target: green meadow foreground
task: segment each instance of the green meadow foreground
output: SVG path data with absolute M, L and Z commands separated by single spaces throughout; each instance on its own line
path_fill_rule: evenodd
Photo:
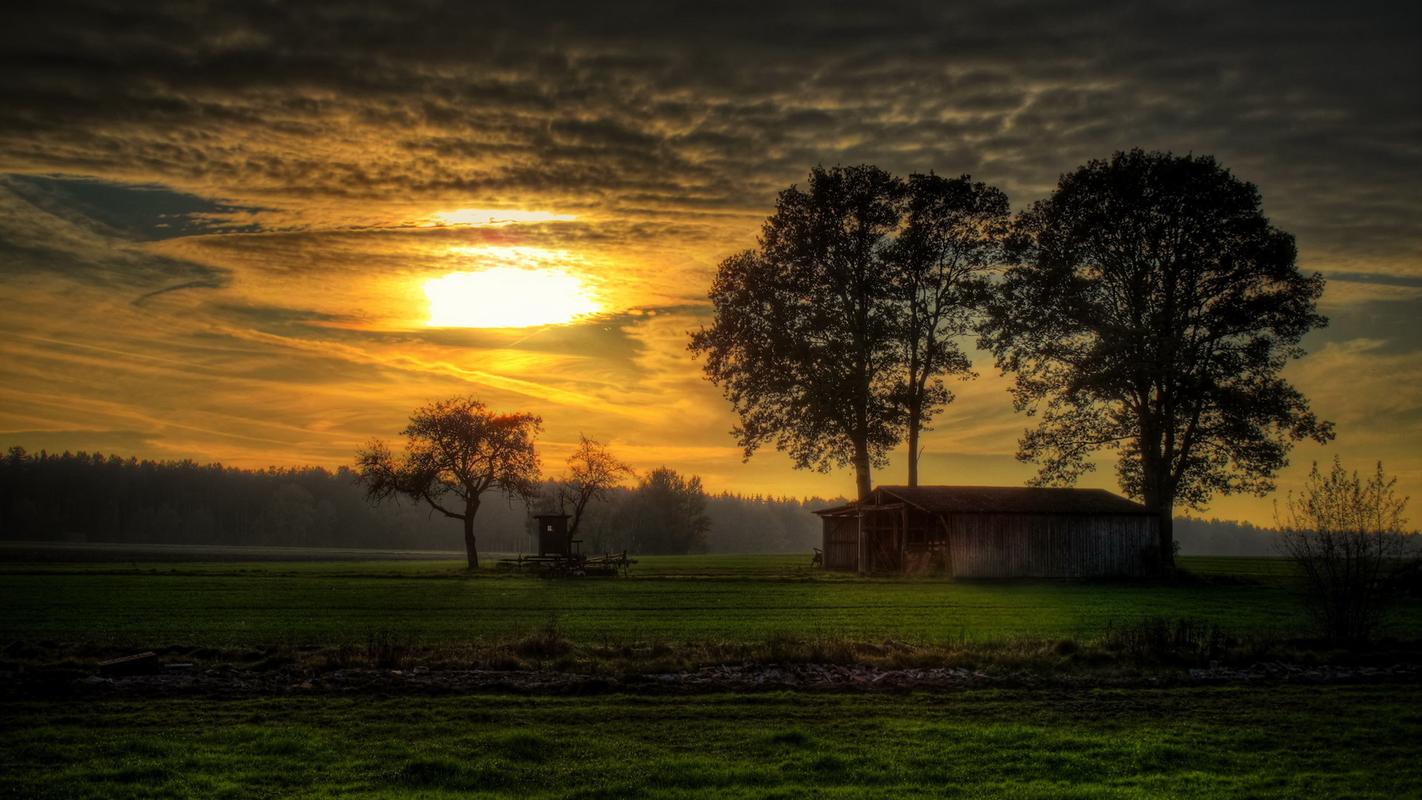
M 1054 692 L 996 691 L 907 695 L 721 695 L 686 697 L 364 697 L 20 703 L 4 707 L 7 796 L 96 798 L 423 797 L 486 796 L 570 798 L 787 797 L 986 797 L 1055 798 L 1331 797 L 1394 798 L 1416 796 L 1422 777 L 1416 746 L 1422 733 L 1422 690 L 1410 687 L 1293 687 Z
M 0 641 L 48 641 L 120 648 L 149 648 L 178 645 L 224 648 L 341 645 L 389 634 L 420 645 L 453 645 L 524 635 L 552 624 L 575 642 L 747 643 L 778 637 L 972 643 L 1021 638 L 1092 638 L 1109 627 L 1149 617 L 1196 620 L 1241 635 L 1296 636 L 1308 625 L 1288 564 L 1272 559 L 1184 558 L 1188 579 L 1166 583 L 1035 581 L 975 582 L 934 579 L 865 579 L 813 570 L 798 556 L 643 557 L 626 579 L 551 580 L 501 574 L 490 566 L 473 577 L 456 561 L 230 562 L 208 563 L 0 563 Z M 1422 638 L 1422 604 L 1414 603 L 1396 615 L 1396 632 L 1404 638 Z
M 543 695 L 299 692 L 134 696 L 121 693 L 6 695 L 0 703 L 0 755 L 7 767 L 1 797 L 804 797 L 1398 797 L 1422 795 L 1422 687 L 1414 681 L 1216 686 L 1088 682 L 953 691 Z M 1290 640 L 1308 631 L 1297 584 L 1285 562 L 1266 559 L 1182 559 L 1186 577 L 1153 583 L 867 579 L 812 571 L 803 556 L 643 557 L 628 578 L 560 581 L 504 575 L 491 567 L 471 576 L 455 561 L 353 553 L 344 561 L 240 561 L 241 553 L 212 554 L 213 561 L 144 561 L 138 550 L 89 562 L 0 561 L 0 642 L 5 670 L 32 669 L 46 660 L 79 674 L 105 656 L 152 648 L 172 659 L 236 664 L 239 668 L 300 670 L 349 656 L 369 668 L 387 654 L 397 666 L 454 664 L 501 646 L 517 663 L 500 668 L 597 669 L 594 653 L 662 653 L 654 666 L 676 663 L 679 654 L 769 659 L 897 653 L 909 659 L 1014 647 L 1051 669 L 1096 669 L 1089 661 L 1073 662 L 1111 634 L 1154 620 L 1184 620 L 1237 642 Z M 1422 637 L 1422 602 L 1401 607 L 1390 631 L 1408 654 Z M 849 642 L 853 646 L 804 648 L 804 642 Z M 201 551 L 150 557 L 202 557 Z

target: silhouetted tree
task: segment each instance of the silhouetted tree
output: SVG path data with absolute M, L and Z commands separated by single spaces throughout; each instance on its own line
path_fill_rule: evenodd
M 1161 514 L 1161 558 L 1172 563 L 1171 515 L 1177 501 L 1197 508 L 1214 493 L 1267 492 L 1295 440 L 1330 440 L 1332 426 L 1315 418 L 1302 394 L 1279 375 L 1287 361 L 1302 354 L 1297 342 L 1309 331 L 1326 323 L 1314 306 L 1323 289 L 1322 277 L 1298 272 L 1293 237 L 1271 225 L 1261 211 L 1258 191 L 1208 158 L 1133 151 L 1092 162 L 1062 177 L 1054 193 L 1017 218 L 1021 261 L 1008 270 L 982 339 L 1004 371 L 1015 375 L 1014 396 L 1018 409 L 1041 414 L 1041 423 L 1022 438 L 1018 458 L 1040 464 L 1038 484 L 1070 484 L 1091 467 L 1090 456 L 1102 449 L 1119 449 L 1118 473 L 1122 488 Z
M 580 445 L 568 459 L 568 476 L 555 484 L 555 494 L 560 513 L 568 513 L 571 517 L 568 532 L 570 538 L 576 534 L 590 503 L 605 498 L 609 491 L 634 475 L 633 469 L 616 458 L 606 446 L 585 436 L 580 436 Z
M 530 499 L 537 494 L 540 465 L 532 440 L 541 429 L 541 418 L 527 413 L 498 414 L 471 397 L 458 397 L 422 406 L 412 414 L 409 425 L 401 432 L 405 439 L 405 453 L 397 459 L 379 439 L 357 453 L 358 473 L 370 499 L 378 501 L 400 494 L 424 502 L 445 516 L 462 521 L 468 565 L 471 569 L 479 567 L 473 524 L 484 492 L 494 488 L 513 498 Z
M 707 497 L 698 476 L 687 478 L 667 467 L 659 467 L 645 476 L 620 509 L 619 520 L 627 534 L 632 551 L 649 554 L 682 554 L 706 551 L 710 521 L 706 513 Z
M 894 300 L 900 304 L 898 338 L 902 373 L 898 392 L 906 415 L 908 454 L 908 485 L 918 486 L 919 433 L 937 412 L 954 399 L 942 379 L 945 375 L 973 376 L 971 363 L 957 340 L 975 329 L 991 291 L 986 272 L 1004 261 L 1003 244 L 1010 218 L 1008 199 L 1000 190 L 964 176 L 954 179 L 918 174 L 909 176 L 905 227 L 887 253 Z
M 895 347 L 896 310 L 881 257 L 899 223 L 904 184 L 885 171 L 868 165 L 812 170 L 806 191 L 793 186 L 780 193 L 775 213 L 764 223 L 758 249 L 734 255 L 721 263 L 710 293 L 715 313 L 714 324 L 694 333 L 689 349 L 705 358 L 705 376 L 720 387 L 740 418 L 734 433 L 748 458 L 767 441 L 789 454 L 796 467 L 826 471 L 833 466 L 853 465 L 860 498 L 869 495 L 872 466 L 883 466 L 887 453 L 899 440 L 903 424 L 902 405 L 896 400 L 898 353 Z
M 1302 490 L 1296 495 L 1291 491 L 1278 524 L 1283 531 L 1282 548 L 1300 568 L 1306 582 L 1309 609 L 1327 637 L 1340 642 L 1365 642 L 1375 630 L 1389 605 L 1396 599 L 1401 577 L 1416 569 L 1419 536 L 1406 534 L 1404 511 L 1409 498 L 1396 495 L 1396 479 L 1387 477 L 1380 461 L 1373 476 L 1363 482 L 1355 471 L 1350 475 L 1336 458 L 1326 478 L 1315 463 Z

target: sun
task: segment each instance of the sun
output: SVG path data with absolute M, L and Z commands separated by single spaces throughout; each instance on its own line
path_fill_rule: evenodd
M 558 268 L 531 269 L 499 266 L 475 272 L 455 272 L 425 281 L 424 290 L 429 302 L 429 327 L 512 328 L 569 323 L 599 312 L 601 307 L 588 288 L 577 276 Z

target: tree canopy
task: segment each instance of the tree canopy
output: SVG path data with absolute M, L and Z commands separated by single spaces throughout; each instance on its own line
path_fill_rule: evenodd
M 1262 213 L 1259 192 L 1209 158 L 1134 150 L 1090 163 L 1062 177 L 1054 193 L 1017 217 L 1014 264 L 1005 274 L 980 342 L 996 354 L 998 367 L 1015 376 L 1015 404 L 1041 421 L 1021 439 L 1018 458 L 1039 464 L 1038 484 L 1067 485 L 1094 466 L 1091 458 L 1101 450 L 1116 450 L 1121 488 L 1162 513 L 1162 557 L 1171 558 L 1169 515 L 1177 502 L 1200 508 L 1213 494 L 1266 493 L 1296 440 L 1332 438 L 1331 424 L 1316 418 L 1302 394 L 1279 375 L 1287 362 L 1303 353 L 1298 343 L 1307 332 L 1327 322 L 1315 309 L 1324 279 L 1298 271 L 1293 237 L 1274 227 Z
M 705 357 L 705 375 L 722 389 L 740 419 L 734 432 L 747 458 L 766 443 L 788 453 L 797 468 L 854 467 L 859 497 L 869 494 L 871 468 L 883 466 L 908 429 L 912 442 L 911 477 L 916 481 L 917 432 L 952 396 L 940 379 L 946 373 L 968 374 L 970 364 L 954 338 L 967 333 L 985 292 L 981 272 L 996 261 L 1008 204 L 1000 191 L 969 180 L 915 174 L 907 182 L 871 165 L 812 169 L 806 189 L 793 186 L 780 193 L 774 214 L 765 221 L 757 249 L 736 254 L 722 262 L 710 292 L 715 322 L 692 335 L 691 350 Z
M 400 494 L 425 503 L 445 516 L 463 521 L 466 552 L 470 568 L 478 567 L 478 554 L 473 525 L 483 493 L 492 489 L 525 501 L 538 495 L 540 466 L 533 439 L 541 429 L 541 418 L 527 413 L 495 413 L 473 397 L 456 397 L 417 408 L 403 432 L 406 447 L 402 456 L 394 456 L 387 445 L 377 439 L 357 454 L 358 474 L 370 498 L 377 501 Z
M 976 328 L 991 292 L 988 273 L 1004 261 L 1003 243 L 1010 219 L 1008 199 L 1000 190 L 965 176 L 951 179 L 931 174 L 914 174 L 907 181 L 905 220 L 901 233 L 885 254 L 897 310 L 899 395 L 905 417 L 908 445 L 908 485 L 918 485 L 919 435 L 934 415 L 955 398 L 942 379 L 949 375 L 974 378 L 971 362 L 958 342 Z
M 886 171 L 868 166 L 814 168 L 805 191 L 794 185 L 780 193 L 775 213 L 765 222 L 757 250 L 736 254 L 722 263 L 709 294 L 715 310 L 714 324 L 693 334 L 691 350 L 706 357 L 705 375 L 721 387 L 740 418 L 734 432 L 747 458 L 767 442 L 788 453 L 796 467 L 826 471 L 833 466 L 854 466 L 860 496 L 868 495 L 870 465 L 883 465 L 888 451 L 899 441 L 903 415 L 895 396 L 894 311 L 880 254 L 900 220 L 901 183 Z

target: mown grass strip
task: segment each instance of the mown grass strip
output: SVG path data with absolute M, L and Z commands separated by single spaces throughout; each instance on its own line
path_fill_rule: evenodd
M 0 569 L 0 640 L 80 642 L 143 648 L 174 644 L 228 648 L 350 644 L 382 631 L 395 631 L 426 644 L 458 644 L 527 635 L 554 620 L 567 637 L 580 641 L 755 642 L 775 636 L 869 640 L 889 638 L 918 642 L 984 642 L 1018 638 L 1081 638 L 1101 635 L 1109 625 L 1144 618 L 1186 618 L 1223 626 L 1238 634 L 1292 635 L 1307 627 L 1296 584 L 1277 562 L 1256 559 L 1184 561 L 1187 568 L 1201 570 L 1198 579 L 1159 582 L 967 581 L 866 579 L 816 573 L 776 556 L 649 557 L 626 579 L 560 581 L 484 574 L 473 577 L 445 562 L 133 565 L 3 565 Z M 1395 616 L 1396 634 L 1416 639 L 1422 631 L 1422 603 L 1413 601 Z
M 599 797 L 929 796 L 938 797 L 1397 797 L 1414 795 L 1422 777 L 1414 746 L 1422 732 L 1422 686 L 1341 687 L 977 692 L 942 695 L 872 696 L 795 695 L 557 698 L 498 697 L 119 701 L 11 704 L 0 709 L 8 723 L 0 734 L 10 794 L 28 797 L 421 797 L 458 796 L 576 798 Z

